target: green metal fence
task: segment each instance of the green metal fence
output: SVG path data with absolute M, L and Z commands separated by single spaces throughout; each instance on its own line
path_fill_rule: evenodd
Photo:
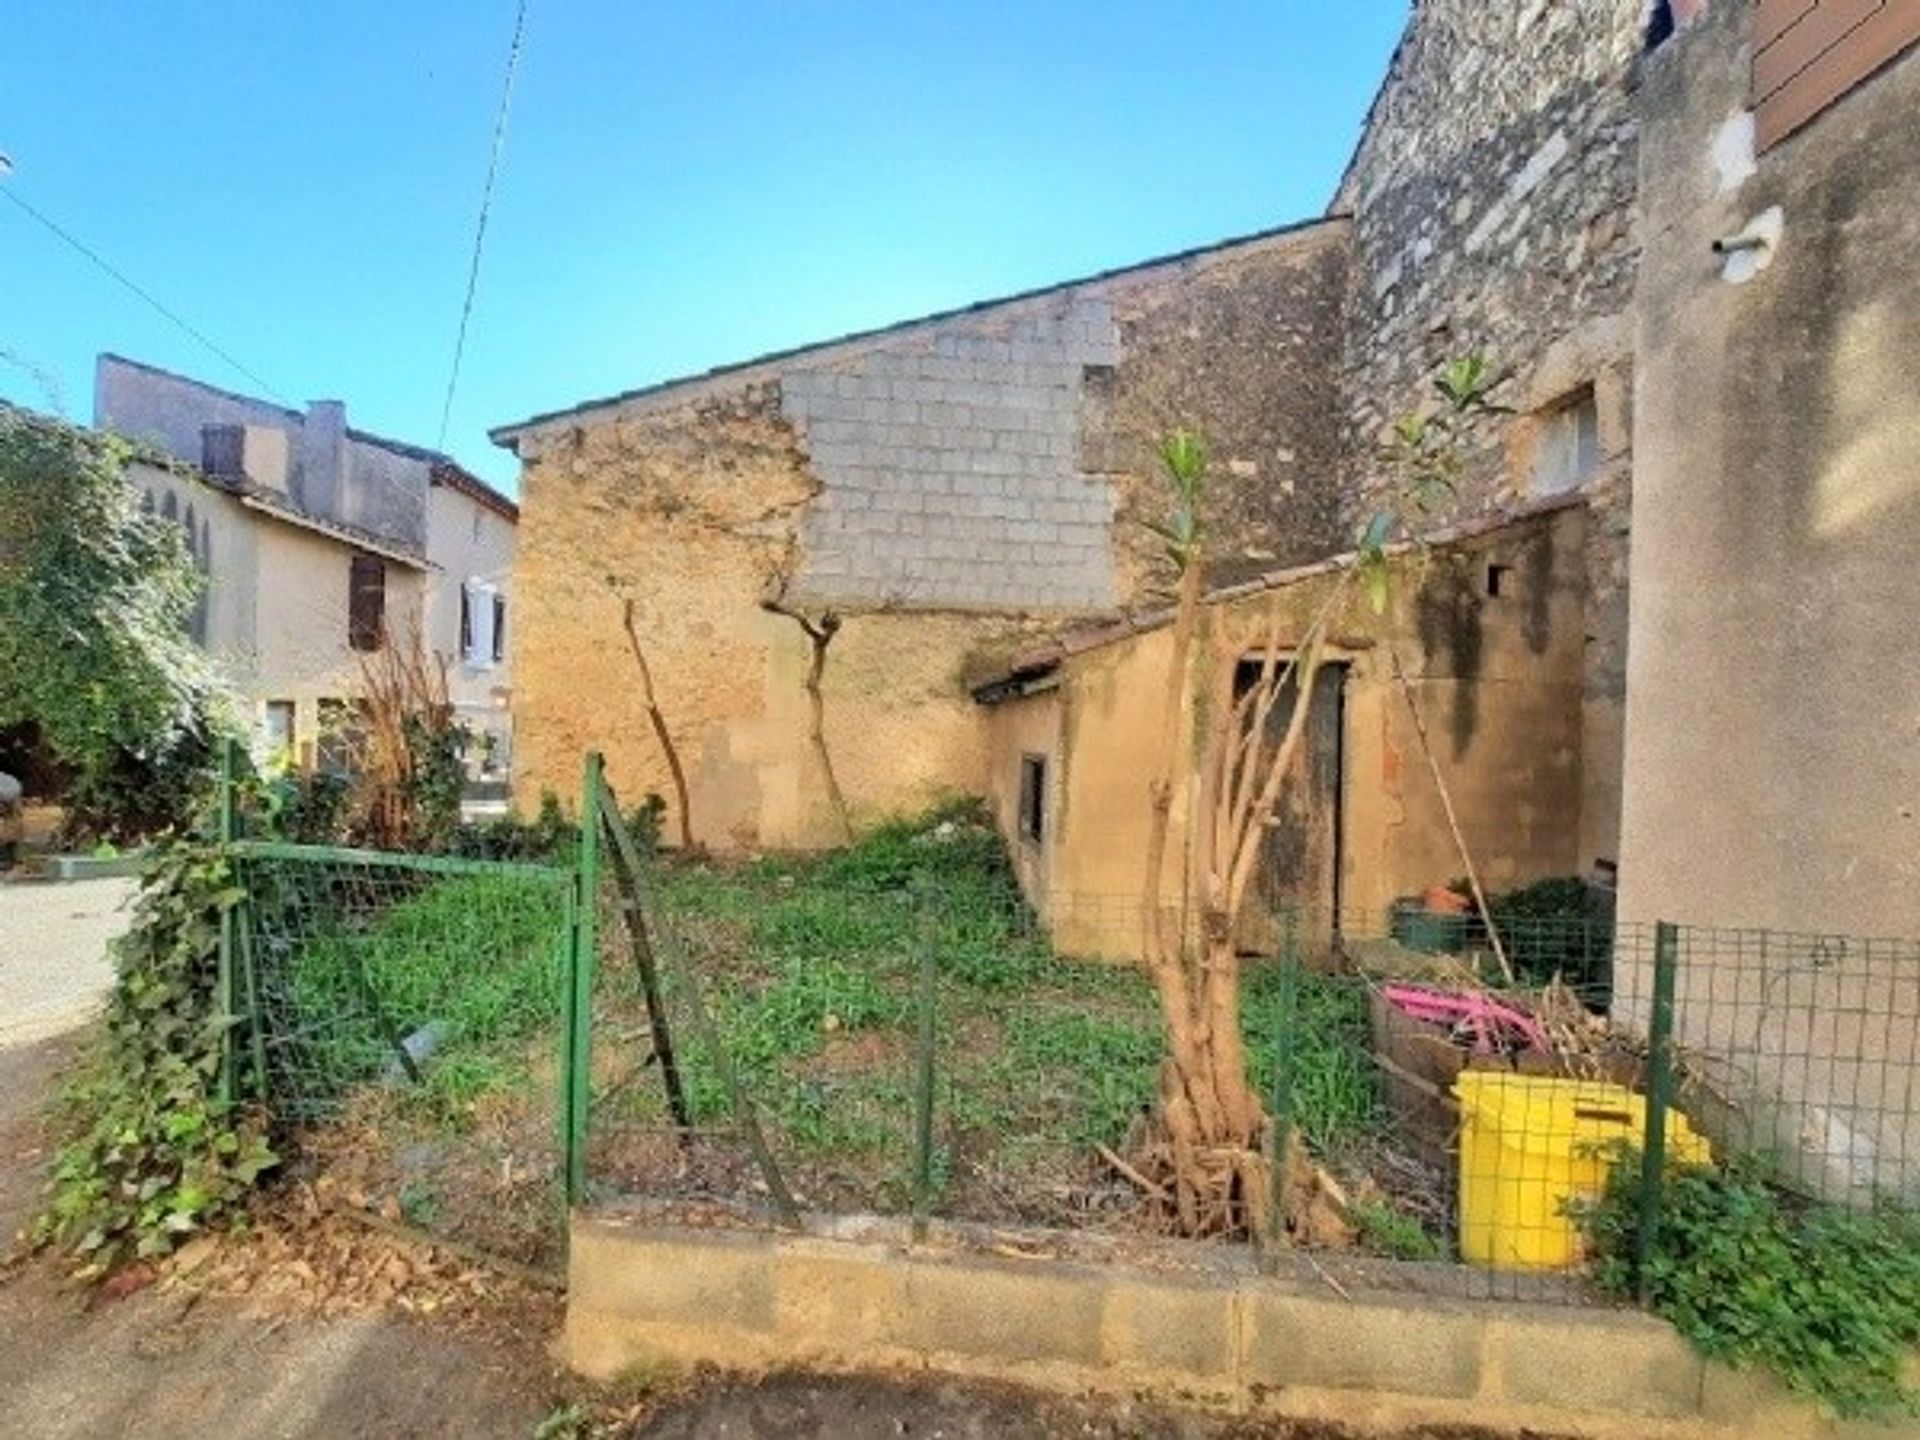
M 1585 1233 L 1568 1215 L 1620 1164 L 1640 1178 L 1636 1247 L 1657 1238 L 1662 1176 L 1681 1163 L 1741 1161 L 1809 1200 L 1904 1199 L 1920 1180 L 1920 946 L 1615 922 L 1601 914 L 1505 917 L 1494 926 L 1409 904 L 1378 914 L 1280 911 L 1249 927 L 1240 1016 L 1253 1078 L 1270 1114 L 1269 1145 L 1299 1139 L 1257 1240 L 1271 1263 L 1354 1282 L 1574 1302 L 1594 1300 Z M 817 859 L 773 858 L 744 866 L 646 859 L 601 906 L 603 954 L 592 992 L 585 1198 L 719 1223 L 794 1224 L 794 1209 L 1035 1228 L 1063 1244 L 1154 1242 L 1169 1228 L 1133 1163 L 1152 1113 L 1162 1043 L 1158 1001 L 1136 962 L 1141 902 L 1129 897 L 1052 894 L 1033 904 L 1009 878 L 992 832 L 973 821 Z M 1327 1195 L 1319 1209 L 1282 1189 L 1306 1183 Z
M 509 863 L 250 839 L 230 801 L 223 822 L 236 885 L 245 893 L 221 934 L 222 982 L 232 1026 L 222 1082 L 238 1095 L 263 1102 L 272 1116 L 294 1175 L 329 1205 L 365 1210 L 524 1262 L 551 1265 L 562 1251 L 565 1199 L 578 1193 L 585 1134 L 568 1079 L 581 1071 L 582 1025 L 573 1024 L 579 977 L 591 973 L 592 915 L 581 899 L 592 856 L 578 866 Z

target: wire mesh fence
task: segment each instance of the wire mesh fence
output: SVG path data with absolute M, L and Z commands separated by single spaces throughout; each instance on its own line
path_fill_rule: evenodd
M 1661 1175 L 1680 1165 L 1738 1162 L 1811 1199 L 1903 1198 L 1910 1190 L 1920 958 L 1915 946 L 1621 924 L 1601 910 L 1500 916 L 1492 928 L 1462 910 L 1411 901 L 1380 913 L 1274 910 L 1240 958 L 1239 1021 L 1280 1184 L 1273 1232 L 1254 1237 L 1275 1261 L 1371 1282 L 1532 1299 L 1592 1301 L 1593 1249 L 1581 1208 L 1626 1203 L 1631 1247 L 1653 1243 Z M 872 856 L 646 868 L 641 915 L 658 970 L 685 1108 L 676 1115 L 630 949 L 633 915 L 609 912 L 594 1006 L 595 1085 L 587 1169 L 596 1200 L 646 1199 L 748 1222 L 781 1218 L 744 1116 L 752 1116 L 781 1183 L 806 1210 L 936 1217 L 1144 1239 L 1168 1228 L 1136 1159 L 1153 1123 L 1165 1033 L 1158 999 L 1137 959 L 1143 911 L 1138 898 L 1053 894 L 1033 905 L 963 829 L 944 842 L 936 830 L 901 839 L 890 869 Z
M 561 1025 L 573 935 L 571 870 L 242 840 L 234 845 L 236 882 L 246 891 L 231 938 L 234 1012 L 246 1018 L 232 1046 L 236 1089 L 266 1100 L 303 1176 L 331 1202 L 362 1208 L 531 1264 L 552 1261 L 563 1242 L 562 1141 L 554 1104 L 562 1074 Z

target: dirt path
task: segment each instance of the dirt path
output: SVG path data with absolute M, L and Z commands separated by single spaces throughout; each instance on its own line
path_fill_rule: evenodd
M 318 1440 L 322 1437 L 465 1437 L 488 1440 L 526 1440 L 552 1407 L 555 1385 L 543 1335 L 465 1336 L 381 1313 L 329 1318 L 265 1311 L 243 1302 L 147 1292 L 90 1307 L 62 1282 L 58 1267 L 41 1260 L 0 1284 L 0 1436 L 60 1440 L 113 1436 L 120 1440 L 194 1440 L 230 1436 L 264 1440 Z M 0 1234 L 11 1237 L 33 1211 L 46 1154 L 35 1114 L 73 1040 L 0 1050 Z
M 1363 1440 L 1359 1433 L 1324 1422 L 1239 1419 L 1130 1402 L 1063 1399 L 985 1384 L 922 1379 L 887 1380 L 783 1375 L 760 1381 L 719 1384 L 663 1409 L 631 1432 L 629 1440 L 898 1440 L 902 1435 L 947 1440 L 1256 1440 Z M 1492 1432 L 1453 1426 L 1407 1430 L 1392 1440 L 1502 1440 Z

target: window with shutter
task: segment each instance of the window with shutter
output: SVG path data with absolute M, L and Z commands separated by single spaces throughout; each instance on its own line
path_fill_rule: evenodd
M 1913 0 L 1757 0 L 1754 20 L 1752 95 L 1758 144 L 1763 150 L 1788 137 L 1920 40 L 1920 4 Z
M 350 565 L 349 620 L 349 643 L 353 649 L 364 651 L 378 650 L 384 642 L 385 622 L 385 563 L 376 556 L 354 555 Z
M 507 602 L 504 596 L 496 594 L 493 598 L 493 613 L 492 660 L 497 663 L 504 661 L 506 642 Z
M 474 659 L 473 612 L 473 599 L 470 587 L 463 583 L 460 588 L 459 634 L 459 652 L 463 659 L 471 663 Z

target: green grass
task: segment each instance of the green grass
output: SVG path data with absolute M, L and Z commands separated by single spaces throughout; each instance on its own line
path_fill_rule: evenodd
M 911 1158 L 920 965 L 930 953 L 938 971 L 936 1079 L 939 1170 L 982 1177 L 1001 1194 L 1042 1190 L 1088 1171 L 1094 1145 L 1122 1146 L 1132 1120 L 1151 1105 L 1161 1056 L 1161 1021 L 1152 987 L 1137 968 L 1056 959 L 1016 886 L 999 836 L 977 803 L 965 803 L 879 828 L 848 849 L 821 856 L 779 856 L 736 867 L 662 861 L 650 876 L 656 938 L 691 966 L 742 1081 L 783 1154 L 869 1174 L 876 1199 L 898 1194 Z M 1349 983 L 1302 976 L 1294 1090 L 1299 1122 L 1316 1149 L 1335 1151 L 1379 1130 L 1364 994 Z M 1271 1092 L 1278 991 L 1272 971 L 1253 971 L 1245 990 L 1248 1051 L 1263 1095 Z M 676 1004 L 675 1031 L 696 1116 L 713 1123 L 730 1112 L 725 1088 Z M 648 1124 L 659 1121 L 658 1087 L 642 1076 L 624 1096 Z
M 430 1026 L 437 1038 L 431 1054 L 418 1065 L 423 1084 L 413 1097 L 451 1119 L 484 1095 L 525 1084 L 524 1042 L 558 1024 L 560 902 L 550 882 L 498 875 L 390 878 L 382 891 L 367 883 L 323 889 L 303 875 L 304 892 L 284 898 L 261 940 L 263 985 L 278 1016 L 280 1091 L 309 1115 L 339 1101 L 353 1085 L 393 1074 L 400 1067 L 394 1042 Z

